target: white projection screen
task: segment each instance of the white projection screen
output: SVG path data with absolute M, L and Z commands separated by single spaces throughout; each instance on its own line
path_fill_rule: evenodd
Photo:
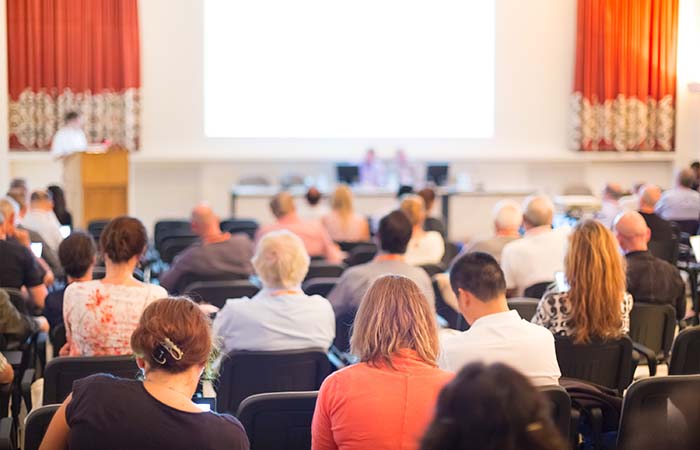
M 494 130 L 494 0 L 205 0 L 204 27 L 204 130 L 208 138 L 426 138 L 432 139 L 491 138 Z

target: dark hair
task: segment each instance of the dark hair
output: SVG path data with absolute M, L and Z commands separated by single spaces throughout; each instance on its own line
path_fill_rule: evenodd
M 26 178 L 22 178 L 18 177 L 19 178 L 13 178 L 10 183 L 9 189 L 11 190 L 17 188 L 28 190 L 28 184 Z
M 407 216 L 399 210 L 395 210 L 382 218 L 379 223 L 378 236 L 380 242 L 381 250 L 388 253 L 395 254 L 403 254 L 405 253 L 412 234 L 412 225 Z
M 423 198 L 425 205 L 426 210 L 430 210 L 433 205 L 436 198 L 436 194 L 434 190 L 430 188 L 425 188 L 418 191 L 417 195 Z
M 39 201 L 52 200 L 52 196 L 50 192 L 45 190 L 36 190 L 38 191 L 33 191 L 30 196 L 30 201 L 33 202 Z
M 694 169 L 700 169 L 700 161 L 693 161 L 690 165 L 691 168 Z
M 506 284 L 503 272 L 495 259 L 489 254 L 478 252 L 468 253 L 455 260 L 450 269 L 450 283 L 453 291 L 458 295 L 458 290 L 461 289 L 469 292 L 482 301 L 487 301 L 492 300 L 506 291 Z
M 68 225 L 67 220 L 66 220 L 70 215 L 67 208 L 64 191 L 60 186 L 54 185 L 50 185 L 47 189 L 52 196 L 54 204 L 53 210 L 60 222 L 64 225 Z
M 553 423 L 546 399 L 523 375 L 508 366 L 499 363 L 487 366 L 482 363 L 472 363 L 461 369 L 454 379 L 443 388 L 438 398 L 435 415 L 422 440 L 420 450 L 563 450 L 567 446 Z
M 319 203 L 322 197 L 322 196 L 319 190 L 315 187 L 310 187 L 312 188 L 309 188 L 305 196 L 305 197 L 307 201 L 310 205 L 315 205 Z
M 81 115 L 76 111 L 70 111 L 66 113 L 64 117 L 64 122 L 69 122 L 78 118 Z
M 75 231 L 60 243 L 58 250 L 58 254 L 61 265 L 67 275 L 73 278 L 79 278 L 85 275 L 88 270 L 95 260 L 96 252 L 96 246 L 92 236 L 85 232 Z
M 147 244 L 147 235 L 145 227 L 138 219 L 126 216 L 121 216 L 110 221 L 105 227 L 100 236 L 100 248 L 103 254 L 107 256 L 112 262 L 117 263 L 126 262 L 134 256 L 139 255 L 143 252 Z
M 401 185 L 398 190 L 397 193 L 397 198 L 399 199 L 403 196 L 405 195 L 414 193 L 414 190 L 412 186 L 408 185 Z
M 152 368 L 166 371 L 172 373 L 180 373 L 195 365 L 207 364 L 215 355 L 210 318 L 191 300 L 183 297 L 171 297 L 157 300 L 146 307 L 142 314 L 137 327 L 131 337 L 130 343 L 134 354 L 145 359 Z

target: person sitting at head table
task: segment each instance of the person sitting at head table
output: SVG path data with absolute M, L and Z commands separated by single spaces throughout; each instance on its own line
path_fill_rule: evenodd
M 321 257 L 331 263 L 338 263 L 342 262 L 343 254 L 340 249 L 332 240 L 329 234 L 319 221 L 302 220 L 297 213 L 293 196 L 287 192 L 281 192 L 273 197 L 270 202 L 270 208 L 277 221 L 274 223 L 261 226 L 256 233 L 256 242 L 259 242 L 262 236 L 272 231 L 283 229 L 288 230 L 300 237 L 303 242 L 308 253 L 312 257 Z
M 316 348 L 328 349 L 332 344 L 335 334 L 335 316 L 329 301 L 318 295 L 308 296 L 301 290 L 301 285 L 308 271 L 310 259 L 300 238 L 287 230 L 277 230 L 264 235 L 258 243 L 253 262 L 256 272 L 262 283 L 262 290 L 251 298 L 229 299 L 218 313 L 214 322 L 214 331 L 221 341 L 224 354 L 234 350 L 257 351 L 277 351 Z
M 64 124 L 57 132 L 52 139 L 51 156 L 55 158 L 61 158 L 69 155 L 75 152 L 83 151 L 88 148 L 88 144 L 86 136 L 82 129 L 82 117 L 77 111 L 69 111 L 64 118 Z
M 208 204 L 203 203 L 193 208 L 191 215 L 191 229 L 201 240 L 191 245 L 175 258 L 169 270 L 160 277 L 160 284 L 170 292 L 178 293 L 187 287 L 182 283 L 190 283 L 199 276 L 203 279 L 219 275 L 237 274 L 246 277 L 252 274 L 253 270 L 250 261 L 254 251 L 254 242 L 244 233 L 236 233 L 222 232 L 220 226 L 220 220 Z M 188 281 L 188 276 L 193 278 Z
M 673 240 L 675 234 L 671 222 L 663 219 L 655 213 L 655 208 L 662 195 L 661 190 L 658 186 L 648 184 L 644 186 L 640 191 L 639 206 L 639 212 L 644 219 L 651 232 L 651 240 L 656 241 L 668 241 Z
M 439 346 L 435 314 L 418 286 L 408 278 L 398 275 L 385 275 L 374 280 L 361 301 L 353 326 L 351 340 L 351 353 L 359 357 L 359 363 L 343 368 L 327 377 L 320 388 L 312 423 L 312 450 L 416 449 L 432 414 L 439 391 L 454 375 L 438 368 L 436 362 Z
M 696 221 L 700 220 L 700 193 L 692 189 L 694 183 L 696 179 L 694 173 L 689 167 L 680 171 L 677 176 L 675 187 L 664 192 L 655 207 L 655 213 L 666 220 L 675 221 Z
M 554 281 L 555 273 L 563 270 L 569 227 L 552 228 L 554 207 L 549 198 L 542 196 L 530 196 L 524 202 L 523 226 L 525 230 L 523 238 L 509 243 L 504 246 L 501 255 L 501 265 L 503 269 L 508 289 L 508 296 L 522 296 L 526 288 L 541 283 Z
M 212 375 L 210 364 L 215 347 L 209 318 L 191 300 L 184 298 L 162 298 L 150 304 L 141 314 L 134 331 L 128 338 L 143 380 L 124 379 L 105 374 L 92 375 L 74 382 L 72 392 L 58 409 L 48 427 L 40 448 L 44 450 L 87 450 L 97 447 L 119 449 L 172 449 L 249 450 L 249 444 L 245 431 L 239 421 L 232 416 L 204 410 L 192 400 L 202 377 L 209 379 Z
M 440 263 L 445 252 L 445 243 L 443 238 L 439 232 L 435 231 L 424 231 L 424 225 L 426 218 L 426 210 L 423 198 L 417 195 L 412 194 L 403 197 L 400 206 L 401 211 L 409 218 L 413 227 L 411 238 L 408 244 L 404 257 L 406 262 L 410 264 L 417 265 L 436 264 Z
M 359 166 L 359 177 L 361 185 L 379 187 L 385 185 L 385 172 L 383 164 L 378 160 L 374 149 L 371 148 L 367 150 L 364 159 Z
M 49 192 L 39 190 L 32 193 L 30 199 L 30 205 L 29 210 L 22 220 L 22 225 L 27 228 L 39 233 L 48 246 L 56 253 L 60 244 L 63 239 L 60 229 L 61 225 L 53 211 L 53 201 Z
M 685 318 L 687 307 L 685 293 L 685 284 L 677 267 L 649 253 L 648 244 L 651 236 L 651 232 L 643 218 L 640 214 L 634 211 L 629 211 L 617 216 L 614 226 L 616 237 L 620 246 L 625 253 L 627 280 L 627 290 L 634 299 L 635 303 L 671 304 L 676 310 L 676 316 L 679 321 Z
M 601 222 L 606 228 L 610 229 L 615 218 L 623 209 L 619 201 L 623 194 L 622 187 L 617 183 L 607 183 L 604 189 L 602 196 L 601 209 L 595 214 L 595 218 Z
M 407 216 L 402 212 L 397 210 L 390 213 L 382 218 L 379 223 L 378 232 L 376 236 L 379 252 L 372 261 L 346 269 L 328 296 L 337 317 L 355 310 L 359 305 L 369 285 L 378 277 L 390 274 L 396 274 L 406 276 L 415 282 L 434 310 L 435 298 L 431 280 L 426 271 L 419 267 L 413 266 L 405 261 L 405 254 L 412 234 L 413 228 Z
M 461 256 L 454 262 L 450 270 L 450 282 L 461 313 L 470 325 L 470 330 L 454 335 L 444 335 L 442 341 L 442 353 L 439 359 L 440 367 L 447 370 L 457 371 L 470 362 L 502 363 L 510 365 L 525 375 L 536 385 L 556 385 L 561 375 L 556 356 L 553 335 L 546 329 L 528 322 L 532 317 L 521 318 L 517 311 L 509 309 L 506 297 L 506 288 L 504 276 L 497 262 L 490 254 L 476 252 Z
M 446 233 L 445 226 L 442 220 L 431 215 L 435 203 L 436 195 L 435 190 L 431 188 L 424 188 L 417 192 L 416 194 L 422 197 L 425 203 L 426 215 L 426 219 L 424 223 L 424 231 L 438 231 L 445 240 L 446 238 Z
M 353 206 L 353 193 L 349 186 L 342 184 L 336 187 L 331 197 L 331 211 L 322 217 L 321 221 L 331 237 L 336 242 L 353 242 L 368 241 L 370 237 L 369 223 L 367 218 L 355 213 Z
M 412 186 L 418 181 L 416 175 L 416 170 L 413 164 L 409 160 L 407 154 L 404 149 L 400 148 L 396 150 L 395 158 L 395 167 L 397 180 L 400 185 L 407 185 Z

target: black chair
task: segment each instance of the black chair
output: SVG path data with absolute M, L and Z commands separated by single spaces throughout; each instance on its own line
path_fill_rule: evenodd
M 553 282 L 549 281 L 547 282 L 542 282 L 534 284 L 528 287 L 524 291 L 524 297 L 541 299 L 548 288 Z
M 111 220 L 101 219 L 103 220 L 93 220 L 88 223 L 87 229 L 88 233 L 92 236 L 95 241 L 99 243 L 100 237 L 102 232 L 106 226 Z
M 210 274 L 206 275 L 190 272 L 185 272 L 179 277 L 174 286 L 169 290 L 171 294 L 178 294 L 186 292 L 187 287 L 196 282 L 221 282 L 239 280 L 248 280 L 251 276 L 248 274 L 227 272 L 227 273 Z
M 316 278 L 337 278 L 341 276 L 344 271 L 346 267 L 344 264 L 333 264 L 323 261 L 311 261 L 305 280 L 308 280 Z
M 318 390 L 322 382 L 330 372 L 331 368 L 325 349 L 303 349 L 302 350 L 275 352 L 258 352 L 234 351 L 225 356 L 221 365 L 221 374 L 217 384 L 217 408 L 219 412 L 235 413 L 243 400 L 252 395 L 261 393 L 295 391 L 311 391 Z
M 25 420 L 24 439 L 24 444 L 22 447 L 23 450 L 38 450 L 45 434 L 52 419 L 56 412 L 59 408 L 61 404 L 50 404 L 33 410 L 28 414 Z
M 446 321 L 450 328 L 462 331 L 466 329 L 466 321 L 464 321 L 460 313 L 454 309 L 444 301 L 437 279 L 433 276 L 432 280 L 432 284 L 435 297 L 435 301 L 436 313 Z
M 246 398 L 241 404 L 236 415 L 244 426 L 250 443 L 250 450 L 307 450 L 311 448 L 311 425 L 318 392 L 311 391 L 309 392 L 283 392 L 256 394 Z
M 53 348 L 53 357 L 55 358 L 59 356 L 59 351 L 67 342 L 65 325 L 63 323 L 52 328 L 49 333 L 49 339 L 52 344 Z
M 445 252 L 442 259 L 442 263 L 445 267 L 449 267 L 454 258 L 458 256 L 460 252 L 460 247 L 458 244 L 451 242 L 445 242 Z
M 43 405 L 62 403 L 72 390 L 74 381 L 98 373 L 105 373 L 124 378 L 135 378 L 139 371 L 133 356 L 96 356 L 84 357 L 60 357 L 53 359 L 47 364 L 44 377 Z
M 539 304 L 540 300 L 536 298 L 517 297 L 507 299 L 507 302 L 510 310 L 516 310 L 522 318 L 529 321 L 535 316 L 537 308 Z
M 656 374 L 656 361 L 666 361 L 669 355 L 673 341 L 676 323 L 675 318 L 675 309 L 669 305 L 652 304 L 636 300 L 630 313 L 630 327 L 629 336 L 633 340 L 635 349 L 644 355 L 647 360 L 651 377 Z
M 669 366 L 669 375 L 685 375 L 700 374 L 700 326 L 687 328 L 680 332 L 676 337 L 673 344 Z
M 347 312 L 336 317 L 336 334 L 333 343 L 333 347 L 342 354 L 350 352 L 350 339 L 352 327 L 357 310 L 356 308 L 355 308 Z
M 344 261 L 347 266 L 351 267 L 357 265 L 366 263 L 371 261 L 376 255 L 378 251 L 376 245 L 361 245 L 354 248 L 349 252 L 349 256 Z
M 419 266 L 429 275 L 427 276 L 431 277 L 431 278 L 436 275 L 445 272 L 446 268 L 441 263 L 439 264 L 427 264 Z
M 537 389 L 547 398 L 550 405 L 552 418 L 555 424 L 561 433 L 562 438 L 568 439 L 571 425 L 571 399 L 568 393 L 563 387 L 556 385 L 552 385 L 550 386 L 542 386 Z
M 376 248 L 376 244 L 371 241 L 363 241 L 351 242 L 339 241 L 341 242 L 336 242 L 339 246 L 341 250 L 347 252 L 351 252 L 355 248 L 361 246 L 368 246 Z
M 653 240 L 649 241 L 648 246 L 649 251 L 655 256 L 665 260 L 674 265 L 678 262 L 680 251 L 679 246 L 681 242 L 680 237 L 680 232 L 677 225 L 671 221 L 671 238 L 666 240 Z
M 169 264 L 172 263 L 176 256 L 190 246 L 199 240 L 199 237 L 193 234 L 183 235 L 166 236 L 161 239 L 160 245 L 157 249 L 160 255 L 162 261 Z
M 319 295 L 327 298 L 329 294 L 336 285 L 339 279 L 340 278 L 326 277 L 321 277 L 319 278 L 314 278 L 306 280 L 302 285 L 302 290 L 308 295 Z
M 697 400 L 697 396 L 700 391 L 700 375 L 684 375 L 641 379 L 632 384 L 624 397 L 617 442 L 618 450 L 655 449 L 700 449 L 700 432 L 698 426 L 700 422 L 700 404 Z
M 247 297 L 251 298 L 259 292 L 259 288 L 248 280 L 231 280 L 227 281 L 205 281 L 192 283 L 183 290 L 184 294 L 191 297 L 195 301 L 209 303 L 219 308 L 223 308 L 227 299 Z
M 97 280 L 105 278 L 106 274 L 106 266 L 93 266 L 92 279 Z M 133 273 L 134 278 L 142 282 L 144 281 L 144 274 L 142 270 L 136 267 Z
M 616 340 L 603 341 L 595 340 L 587 344 L 575 344 L 570 337 L 555 336 L 556 353 L 562 376 L 584 380 L 623 392 L 631 383 L 633 375 L 632 341 L 626 336 Z
M 4 417 L 0 419 L 0 450 L 16 450 L 17 446 L 17 436 L 15 424 L 12 418 L 8 417 Z
M 259 226 L 258 222 L 253 220 L 241 219 L 229 219 L 221 222 L 220 225 L 221 230 L 233 234 L 240 233 L 244 233 L 248 235 L 250 239 L 254 239 Z
M 186 235 L 192 234 L 191 224 L 188 220 L 182 219 L 169 219 L 165 220 L 160 220 L 155 223 L 153 236 L 156 249 L 158 249 L 161 243 L 163 238 L 167 236 Z
M 698 234 L 698 230 L 700 226 L 700 220 L 675 220 L 677 221 L 670 221 L 675 224 L 680 233 L 686 233 L 692 236 Z

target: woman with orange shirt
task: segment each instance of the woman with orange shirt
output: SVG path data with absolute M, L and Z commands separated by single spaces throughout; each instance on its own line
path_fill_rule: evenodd
M 439 391 L 454 375 L 437 368 L 436 360 L 439 348 L 435 317 L 427 301 L 415 283 L 408 278 L 396 275 L 388 275 L 377 279 L 366 293 L 356 315 L 351 343 L 352 353 L 359 357 L 361 362 L 330 375 L 321 386 L 312 425 L 312 450 L 378 450 L 387 449 L 416 450 L 432 416 Z

